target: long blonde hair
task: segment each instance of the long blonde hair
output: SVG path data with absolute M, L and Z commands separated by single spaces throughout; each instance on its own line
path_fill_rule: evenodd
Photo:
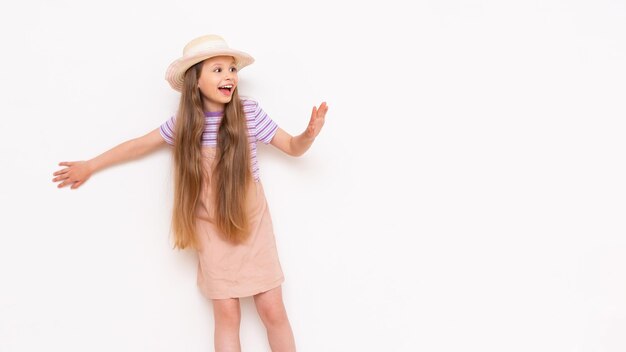
M 181 249 L 188 247 L 197 248 L 196 207 L 199 205 L 203 182 L 207 182 L 203 173 L 202 158 L 202 137 L 205 121 L 201 94 L 198 85 L 203 61 L 186 70 L 175 127 L 174 146 L 174 199 L 172 219 L 175 247 Z M 246 119 L 238 93 L 235 88 L 231 101 L 225 105 L 224 112 L 218 131 L 216 161 L 211 185 L 215 197 L 210 204 L 214 204 L 214 214 L 215 224 L 227 241 L 238 244 L 246 240 L 249 234 L 249 226 L 246 195 L 252 179 L 250 167 L 250 152 Z

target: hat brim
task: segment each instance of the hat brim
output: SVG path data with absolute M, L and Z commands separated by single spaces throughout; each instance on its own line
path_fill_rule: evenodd
M 165 78 L 173 89 L 180 92 L 182 89 L 185 72 L 194 65 L 209 58 L 219 56 L 233 56 L 238 70 L 253 63 L 254 62 L 254 58 L 248 54 L 234 49 L 216 49 L 196 53 L 192 55 L 180 58 L 171 63 L 166 72 Z

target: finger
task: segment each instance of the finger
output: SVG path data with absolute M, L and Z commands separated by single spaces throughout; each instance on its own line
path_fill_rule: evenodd
M 326 113 L 328 110 L 328 106 L 326 102 L 324 102 L 322 103 L 323 107 L 323 114 L 327 114 Z
M 78 181 L 76 182 L 69 188 L 74 189 L 75 189 L 82 185 L 83 182 L 82 181 Z
M 312 111 L 311 117 L 308 123 L 307 129 L 310 126 L 314 125 L 315 122 L 317 118 L 317 109 L 315 106 Z
M 68 179 L 69 177 L 70 176 L 63 175 L 62 176 L 58 176 L 53 179 L 53 182 L 56 182 Z
M 326 113 L 327 109 L 327 107 L 326 102 L 323 102 L 320 106 L 317 112 L 318 115 L 322 115 L 322 116 Z
M 64 161 L 65 162 L 61 162 L 60 161 L 59 166 L 70 166 L 74 164 L 74 162 L 70 162 Z
M 62 181 L 62 184 L 61 182 L 60 187 L 66 187 L 64 186 L 80 181 L 75 178 L 75 177 L 68 174 L 66 175 L 62 175 L 57 177 L 58 181 Z
M 66 169 L 59 170 L 53 173 L 53 176 L 60 175 L 67 173 L 69 170 L 69 168 L 64 168 Z

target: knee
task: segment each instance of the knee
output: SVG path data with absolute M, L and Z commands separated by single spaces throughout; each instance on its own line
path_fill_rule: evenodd
M 257 309 L 260 317 L 265 324 L 265 325 L 276 326 L 282 325 L 287 321 L 287 317 L 285 309 L 283 305 L 279 304 L 261 304 L 257 306 Z
M 223 300 L 215 300 L 213 303 L 215 320 L 216 324 L 232 326 L 240 326 L 241 314 L 239 303 L 238 300 L 235 302 L 226 302 Z

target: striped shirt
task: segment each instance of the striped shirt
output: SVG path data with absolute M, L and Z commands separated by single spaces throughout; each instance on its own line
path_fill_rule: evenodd
M 269 144 L 278 129 L 278 125 L 262 110 L 257 101 L 242 98 L 243 107 L 247 122 L 251 161 L 251 166 L 252 172 L 255 182 L 259 182 L 260 176 L 257 155 L 257 142 L 260 141 L 265 144 Z M 221 120 L 223 116 L 223 112 L 205 112 L 205 129 L 202 136 L 202 146 L 217 147 L 217 133 Z M 177 117 L 173 116 L 160 126 L 160 134 L 168 144 L 173 145 L 174 141 L 175 121 Z

